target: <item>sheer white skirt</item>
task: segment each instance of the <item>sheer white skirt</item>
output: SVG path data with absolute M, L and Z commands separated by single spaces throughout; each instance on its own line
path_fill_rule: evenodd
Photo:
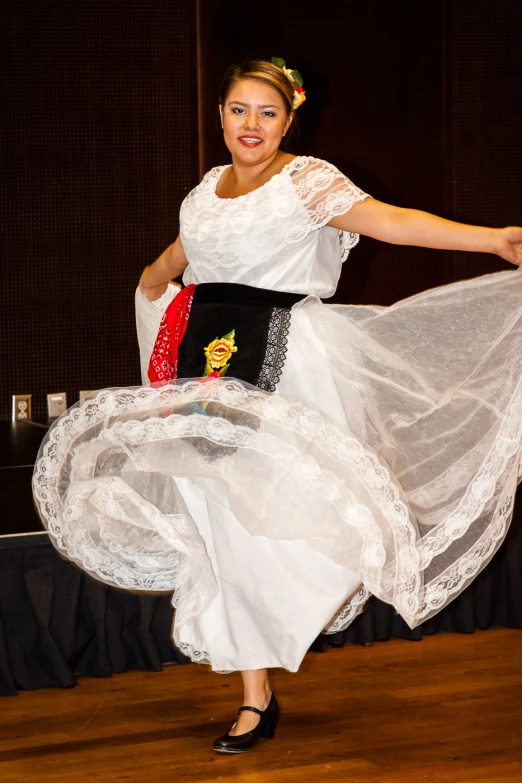
M 174 640 L 185 653 L 219 671 L 282 666 L 295 672 L 312 641 L 325 626 L 333 632 L 349 625 L 371 593 L 393 605 L 411 627 L 432 616 L 463 590 L 498 549 L 510 523 L 514 493 L 519 479 L 522 432 L 522 274 L 518 271 L 492 275 L 429 291 L 387 308 L 326 305 L 311 297 L 292 308 L 287 358 L 276 394 L 271 395 L 232 379 L 179 381 L 165 386 L 106 390 L 63 415 L 48 432 L 35 467 L 34 494 L 42 519 L 58 549 L 96 578 L 127 589 L 173 591 L 176 610 Z M 137 324 L 145 373 L 162 311 L 137 292 Z M 173 296 L 172 290 L 161 303 L 164 308 Z

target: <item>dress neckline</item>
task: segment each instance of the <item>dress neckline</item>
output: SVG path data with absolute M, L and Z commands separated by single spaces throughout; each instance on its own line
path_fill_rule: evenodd
M 214 177 L 214 186 L 212 190 L 212 193 L 217 200 L 225 202 L 231 202 L 246 198 L 252 194 L 261 190 L 270 184 L 274 180 L 284 174 L 289 167 L 303 156 L 295 156 L 283 166 L 280 171 L 274 174 L 264 183 L 248 193 L 239 195 L 235 197 L 222 197 L 218 196 L 216 191 L 218 185 L 225 170 L 231 167 L 234 164 L 227 164 L 222 166 L 216 167 L 215 171 L 217 176 Z

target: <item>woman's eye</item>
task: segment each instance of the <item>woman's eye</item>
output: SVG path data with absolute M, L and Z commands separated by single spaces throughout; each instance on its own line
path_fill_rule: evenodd
M 238 115 L 242 115 L 246 114 L 246 110 L 244 108 L 240 107 L 234 107 L 230 110 L 235 114 Z M 265 111 L 261 113 L 261 116 L 267 117 L 271 118 L 276 116 L 275 112 L 271 111 Z

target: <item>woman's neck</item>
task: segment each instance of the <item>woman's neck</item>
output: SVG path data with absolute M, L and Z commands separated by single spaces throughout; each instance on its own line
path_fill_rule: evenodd
M 273 157 L 252 165 L 247 164 L 240 160 L 233 158 L 232 166 L 227 170 L 221 180 L 218 195 L 225 198 L 233 198 L 251 192 L 266 183 L 271 177 L 280 172 L 285 165 L 296 156 L 278 150 Z

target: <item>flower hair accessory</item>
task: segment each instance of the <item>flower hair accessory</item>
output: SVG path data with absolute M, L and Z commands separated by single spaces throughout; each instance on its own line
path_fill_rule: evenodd
M 272 57 L 271 63 L 280 68 L 281 68 L 294 87 L 293 111 L 295 110 L 307 99 L 303 88 L 303 80 L 300 74 L 297 70 L 292 70 L 287 68 L 284 59 L 276 57 Z

